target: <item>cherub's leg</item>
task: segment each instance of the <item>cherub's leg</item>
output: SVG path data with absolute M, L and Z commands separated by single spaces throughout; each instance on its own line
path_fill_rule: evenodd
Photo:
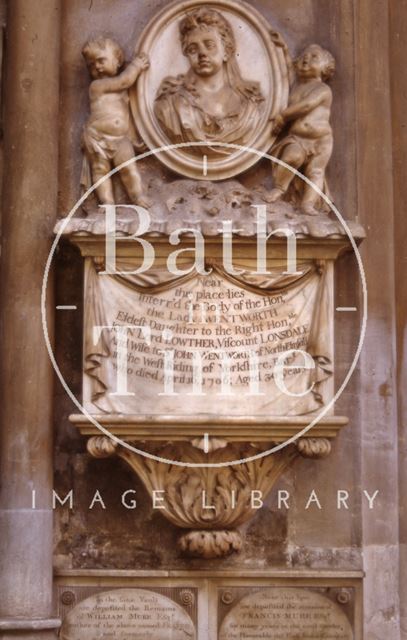
M 331 156 L 332 150 L 331 144 L 325 147 L 311 158 L 304 169 L 304 175 L 317 187 L 322 191 L 324 187 L 326 169 Z M 319 193 L 312 187 L 305 183 L 301 206 L 303 211 L 309 215 L 317 215 L 318 213 L 315 206 L 320 198 Z
M 93 155 L 89 160 L 91 168 L 92 179 L 94 184 L 101 178 L 103 177 L 111 171 L 111 164 L 108 160 L 98 155 Z M 102 184 L 97 187 L 96 192 L 100 204 L 114 204 L 114 197 L 113 186 L 111 178 L 107 178 Z
M 136 165 L 136 163 L 132 163 L 120 170 L 120 176 L 127 193 L 133 203 L 144 207 L 148 207 L 152 204 L 144 194 L 141 177 Z M 121 144 L 114 158 L 114 163 L 116 167 L 134 157 L 134 150 L 133 146 L 129 140 L 124 140 Z
M 287 168 L 279 164 L 275 163 L 273 165 L 273 176 L 274 188 L 266 198 L 266 201 L 270 202 L 274 202 L 280 199 L 287 191 L 295 175 Z M 290 143 L 284 148 L 283 153 L 280 159 L 288 165 L 298 170 L 304 163 L 306 156 L 304 151 L 300 145 L 295 143 Z

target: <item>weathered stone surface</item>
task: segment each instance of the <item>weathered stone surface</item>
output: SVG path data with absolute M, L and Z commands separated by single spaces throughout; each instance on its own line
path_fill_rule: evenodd
M 368 336 L 369 352 L 362 374 L 356 372 L 340 403 L 340 413 L 350 415 L 352 428 L 342 435 L 330 458 L 317 464 L 309 460 L 300 460 L 295 470 L 285 474 L 281 484 L 292 491 L 293 501 L 290 511 L 279 511 L 280 527 L 268 520 L 271 540 L 273 531 L 280 537 L 274 556 L 262 542 L 261 514 L 253 521 L 260 531 L 257 548 L 246 546 L 240 559 L 230 557 L 223 566 L 246 567 L 278 565 L 286 562 L 301 567 L 360 567 L 363 542 L 381 545 L 394 544 L 397 517 L 393 502 L 397 484 L 396 454 L 393 445 L 395 432 L 389 433 L 389 425 L 395 424 L 390 374 L 395 344 L 388 338 L 394 325 L 393 244 L 398 244 L 398 273 L 402 272 L 404 253 L 402 245 L 402 209 L 396 232 L 392 225 L 391 166 L 388 76 L 388 40 L 379 38 L 387 19 L 387 3 L 310 1 L 296 2 L 256 0 L 252 2 L 286 37 L 291 50 L 298 52 L 310 41 L 319 41 L 334 53 L 339 65 L 332 85 L 335 95 L 332 118 L 336 147 L 328 172 L 335 200 L 349 218 L 360 215 L 373 237 L 367 271 L 373 293 Z M 158 552 L 148 553 L 143 541 L 152 535 L 150 524 L 160 519 L 159 514 L 152 518 L 142 492 L 138 519 L 120 509 L 120 500 L 111 500 L 109 514 L 88 512 L 86 501 L 82 500 L 78 514 L 66 512 L 58 515 L 61 525 L 58 535 L 63 539 L 57 561 L 63 566 L 86 564 L 90 566 L 188 567 L 175 550 L 175 531 L 172 526 L 162 527 L 161 542 L 156 538 Z M 84 119 L 87 83 L 86 72 L 79 53 L 84 42 L 91 34 L 105 30 L 107 6 L 106 0 L 94 0 L 90 4 L 72 0 L 64 17 L 63 86 L 61 140 L 61 199 L 63 212 L 67 212 L 79 195 L 80 160 L 78 156 L 80 130 Z M 66 416 L 70 411 L 69 401 L 58 395 L 56 422 L 58 426 L 58 469 L 64 469 L 64 478 L 58 473 L 58 483 L 61 488 L 70 487 L 73 465 L 82 468 L 75 480 L 78 495 L 99 487 L 101 473 L 108 473 L 123 490 L 133 480 L 108 461 L 84 462 L 83 444 L 67 425 Z M 118 12 L 109 10 L 109 29 L 123 43 L 128 59 L 133 52 L 133 44 L 145 25 L 166 2 L 138 3 L 136 11 L 132 0 L 121 0 Z M 370 611 L 380 610 L 381 602 L 386 601 L 379 632 L 396 638 L 397 609 L 390 616 L 387 602 L 396 600 L 396 583 L 372 581 L 368 570 L 366 590 Z M 337 379 L 341 380 L 354 350 L 359 324 L 358 313 L 336 322 Z M 355 285 L 357 275 L 350 258 L 342 260 L 336 288 L 338 304 L 360 306 Z M 63 333 L 60 351 L 78 389 L 80 354 L 73 358 L 80 342 Z M 380 488 L 380 515 L 363 507 L 363 500 L 354 489 L 362 483 L 369 489 Z M 254 173 L 250 172 L 240 180 L 249 189 L 260 180 L 271 189 L 268 163 L 262 161 Z M 172 189 L 173 174 L 147 160 L 142 172 L 167 182 L 163 189 Z M 73 232 L 100 233 L 101 220 L 92 213 L 74 224 L 84 225 L 82 229 L 72 227 Z M 337 510 L 335 489 L 350 490 L 350 510 Z M 313 487 L 317 491 L 324 508 L 305 511 L 303 505 Z M 203 211 L 190 219 L 206 219 L 209 234 L 212 221 L 218 234 L 220 213 Z M 399 147 L 403 136 L 399 113 L 392 129 L 394 139 Z M 167 212 L 167 205 L 157 215 L 157 230 L 166 234 L 172 229 L 160 221 Z M 189 211 L 182 209 L 182 203 L 172 203 L 175 224 Z M 126 235 L 136 230 L 136 223 L 120 219 L 121 229 Z M 366 394 L 363 446 L 360 419 L 360 407 Z M 395 80 L 393 91 L 396 104 L 401 94 L 401 82 Z M 119 547 L 125 539 L 132 548 L 121 557 Z M 371 42 L 375 39 L 381 43 L 372 62 Z M 394 24 L 399 25 L 403 2 L 398 2 Z M 392 47 L 399 48 L 402 38 L 390 37 Z M 303 225 L 314 224 L 313 219 L 304 217 L 297 226 Z M 375 565 L 370 555 L 365 554 L 367 568 Z M 398 342 L 402 344 L 403 324 L 400 320 Z M 373 617 L 368 633 L 377 634 Z M 112 497 L 112 488 L 103 483 L 102 488 Z M 59 329 L 66 327 L 67 321 L 60 319 Z M 355 120 L 355 102 L 361 119 Z M 401 169 L 399 181 L 403 182 L 405 173 Z M 68 452 L 77 454 L 70 462 Z M 81 552 L 91 554 L 81 560 Z M 125 532 L 132 526 L 132 537 Z
M 405 583 L 406 518 L 402 503 L 405 479 L 405 441 L 402 424 L 397 433 L 397 417 L 405 413 L 403 357 L 403 293 L 405 202 L 404 52 L 403 23 L 407 6 L 404 0 L 386 2 L 253 0 L 249 3 L 286 37 L 291 51 L 298 54 L 308 42 L 318 41 L 334 53 L 338 63 L 333 86 L 332 124 L 337 149 L 327 171 L 336 202 L 348 218 L 360 217 L 372 238 L 364 256 L 370 295 L 369 323 L 363 366 L 354 376 L 340 402 L 340 413 L 350 415 L 352 428 L 340 436 L 328 461 L 299 460 L 297 468 L 282 477 L 281 486 L 293 492 L 289 510 L 280 510 L 274 519 L 277 486 L 264 510 L 252 522 L 241 558 L 229 558 L 220 566 L 237 570 L 278 566 L 345 569 L 365 565 L 365 635 L 370 638 L 400 640 L 398 602 L 398 565 Z M 108 29 L 123 45 L 128 58 L 145 25 L 168 3 L 164 0 L 136 3 L 132 0 L 72 0 L 64 3 L 62 63 L 57 52 L 56 3 L 44 3 L 40 15 L 35 3 L 15 0 L 9 4 L 9 31 L 6 41 L 5 142 L 7 166 L 2 258 L 5 321 L 2 326 L 6 355 L 2 354 L 7 389 L 2 408 L 5 506 L 5 540 L 10 550 L 2 583 L 1 613 L 14 625 L 13 616 L 44 616 L 36 631 L 29 619 L 2 633 L 2 637 L 47 637 L 54 632 L 45 630 L 50 604 L 51 565 L 49 552 L 51 463 L 49 442 L 51 376 L 45 363 L 38 320 L 38 293 L 44 258 L 49 245 L 56 190 L 59 185 L 61 209 L 65 214 L 79 197 L 80 137 L 86 113 L 87 74 L 79 53 L 88 37 Z M 56 487 L 61 494 L 75 487 L 75 511 L 58 510 L 55 561 L 59 566 L 127 568 L 214 568 L 214 562 L 186 561 L 177 555 L 175 527 L 152 512 L 140 482 L 111 461 L 86 459 L 83 442 L 68 424 L 71 402 L 56 384 L 55 389 Z M 222 212 L 236 221 L 236 234 L 252 236 L 255 230 L 246 194 L 261 184 L 264 194 L 272 188 L 269 161 L 262 161 L 237 183 L 242 214 L 220 193 L 199 198 L 199 210 L 192 210 L 194 196 L 160 163 L 148 158 L 140 169 L 151 196 L 158 192 L 160 203 L 153 205 L 154 230 L 165 235 L 182 222 L 216 236 L 221 228 Z M 79 395 L 81 379 L 81 321 L 60 316 L 57 321 L 58 351 L 64 372 Z M 288 207 L 271 208 L 271 230 L 284 223 L 304 238 L 334 237 L 343 233 L 332 216 L 309 218 Z M 338 320 L 336 330 L 336 378 L 341 381 L 356 344 L 360 316 Z M 337 304 L 359 306 L 356 271 L 349 258 L 342 260 L 337 281 Z M 57 303 L 78 303 L 78 318 L 81 306 L 81 266 L 77 260 L 76 269 L 58 274 Z M 67 228 L 67 233 L 103 234 L 101 217 L 92 210 L 87 218 L 79 218 Z M 135 485 L 140 494 L 137 518 L 120 505 L 120 492 Z M 355 488 L 362 486 L 371 492 L 379 488 L 378 509 L 370 510 Z M 119 217 L 119 230 L 128 235 L 136 231 L 135 219 L 125 213 Z M 336 489 L 350 490 L 349 510 L 336 508 Z M 106 496 L 107 510 L 88 507 L 97 488 Z M 323 507 L 303 510 L 308 495 L 315 487 Z M 36 486 L 40 508 L 31 514 L 31 487 Z M 18 574 L 19 549 L 24 548 L 23 571 Z M 389 58 L 394 72 L 393 87 L 389 82 Z M 59 76 L 63 85 L 60 102 L 56 85 Z M 40 555 L 30 536 L 43 544 Z M 60 166 L 56 160 L 59 123 Z M 405 544 L 399 555 L 399 529 Z M 177 190 L 186 201 L 175 201 Z M 394 159 L 395 181 L 390 177 Z M 52 34 L 43 41 L 44 30 Z M 395 310 L 395 293 L 400 310 Z

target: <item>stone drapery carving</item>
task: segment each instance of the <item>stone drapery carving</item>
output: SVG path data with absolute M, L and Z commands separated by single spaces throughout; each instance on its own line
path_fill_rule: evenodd
M 118 261 L 119 276 L 98 275 L 91 260 L 86 268 L 86 288 L 88 296 L 85 312 L 85 401 L 89 411 L 127 414 L 138 413 L 141 403 L 145 412 L 178 414 L 208 412 L 208 399 L 213 400 L 216 414 L 226 415 L 243 414 L 249 401 L 251 414 L 286 415 L 307 415 L 322 408 L 329 401 L 333 362 L 331 327 L 329 321 L 330 280 L 325 263 L 310 261 L 298 263 L 299 272 L 296 276 L 282 275 L 282 268 L 278 263 L 268 276 L 254 275 L 242 269 L 240 275 L 232 276 L 216 264 L 210 277 L 193 274 L 177 277 L 158 267 L 138 276 L 130 275 L 131 263 Z M 272 364 L 282 351 L 305 348 L 315 361 L 313 368 L 291 375 L 285 383 L 294 395 L 289 396 L 279 387 L 273 374 Z M 128 347 L 127 358 L 129 395 L 123 397 L 115 395 L 119 362 L 117 352 L 118 334 L 104 331 L 95 342 L 94 326 L 119 326 L 127 326 Z M 202 361 L 202 393 L 193 390 L 195 353 L 198 349 L 203 356 L 210 349 L 213 353 L 212 359 Z M 212 310 L 203 321 L 199 314 L 190 317 L 192 304 L 198 312 L 200 300 L 214 300 L 223 299 L 218 318 Z M 164 388 L 164 348 L 174 353 L 174 389 L 169 391 Z M 224 394 L 221 380 L 222 364 L 219 353 L 224 353 L 231 359 L 230 376 L 231 394 Z M 250 357 L 258 357 L 258 392 L 253 392 L 249 379 Z M 147 343 L 144 330 L 146 318 L 150 318 Z M 163 337 L 163 330 L 172 332 L 168 344 Z M 240 326 L 239 332 L 228 333 L 237 322 Z
M 90 42 L 84 51 L 93 79 L 90 89 L 91 114 L 84 131 L 85 164 L 94 182 L 145 144 L 156 154 L 139 174 L 135 164 L 121 171 L 120 177 L 130 202 L 146 205 L 152 195 L 150 231 L 167 234 L 185 227 L 201 230 L 205 238 L 218 236 L 225 220 L 230 221 L 239 240 L 232 273 L 221 265 L 216 241 L 205 264 L 212 272 L 198 275 L 183 257 L 184 275 L 175 278 L 163 265 L 168 247 L 161 243 L 159 265 L 135 277 L 135 264 L 122 245 L 115 265 L 120 274 L 105 273 L 100 238 L 106 230 L 93 210 L 88 218 L 71 221 L 70 234 L 80 237 L 86 258 L 83 407 L 94 417 L 101 417 L 122 439 L 120 444 L 89 430 L 88 452 L 96 458 L 119 456 L 139 476 L 153 500 L 158 500 L 164 517 L 183 530 L 178 548 L 190 556 L 217 558 L 239 551 L 243 542 L 238 528 L 252 517 L 283 472 L 300 456 L 312 459 L 325 458 L 331 451 L 329 425 L 300 439 L 258 460 L 246 460 L 300 432 L 303 417 L 311 420 L 328 405 L 333 393 L 333 262 L 344 242 L 339 222 L 324 215 L 319 196 L 284 167 L 273 165 L 273 191 L 269 179 L 235 180 L 268 152 L 299 170 L 327 194 L 325 172 L 333 147 L 330 117 L 332 94 L 326 83 L 334 71 L 334 58 L 318 45 L 310 45 L 294 63 L 283 39 L 252 6 L 233 0 L 188 0 L 169 4 L 150 21 L 140 39 L 136 51 L 145 51 L 122 70 L 123 56 L 119 45 L 105 38 Z M 284 227 L 303 240 L 295 274 L 287 273 L 281 252 L 268 261 L 267 277 L 253 270 L 254 210 L 264 202 L 267 232 Z M 293 393 L 282 392 L 271 369 L 282 352 L 292 352 L 285 384 Z M 116 221 L 116 233 L 127 237 L 137 231 L 135 210 L 125 207 Z M 224 393 L 225 370 L 219 368 L 219 351 L 235 359 L 231 380 L 236 393 Z M 243 356 L 252 345 L 260 363 L 259 381 L 264 387 L 252 393 L 252 361 L 245 365 Z M 192 350 L 211 356 L 196 393 Z M 174 387 L 163 387 L 169 376 L 163 354 L 177 348 Z M 113 184 L 108 180 L 96 190 L 100 203 L 114 203 Z M 153 170 L 158 161 L 188 180 L 175 180 Z M 127 372 L 129 387 L 115 393 L 120 367 Z M 152 460 L 126 448 L 124 442 L 138 446 L 162 460 Z M 304 349 L 316 366 L 308 369 L 298 357 L 299 349 Z M 293 419 L 290 425 L 277 424 L 267 432 L 269 418 Z M 119 362 L 119 340 L 129 345 L 124 360 Z M 250 416 L 266 422 L 250 433 Z M 200 427 L 200 418 L 208 418 L 212 435 Z M 227 144 L 244 145 L 259 152 L 253 155 L 247 149 L 227 148 Z M 240 460 L 233 466 L 213 467 L 199 466 Z M 102 332 L 123 325 L 128 334 Z M 192 147 L 156 149 L 178 143 Z M 242 418 L 231 437 L 233 418 Z M 258 494 L 257 506 L 253 508 L 252 493 Z M 166 418 L 177 421 L 166 430 Z M 150 343 L 142 331 L 148 325 Z M 185 417 L 194 425 L 180 425 Z M 307 219 L 302 213 L 322 215 Z

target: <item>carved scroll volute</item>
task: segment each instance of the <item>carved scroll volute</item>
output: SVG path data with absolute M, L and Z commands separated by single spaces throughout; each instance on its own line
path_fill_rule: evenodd
M 88 440 L 87 445 L 87 449 L 90 455 L 95 458 L 100 459 L 107 458 L 113 456 L 116 452 L 118 447 L 117 443 L 110 438 L 106 436 L 94 436 Z
M 325 438 L 303 438 L 298 440 L 297 448 L 302 457 L 313 459 L 321 459 L 329 456 L 331 449 L 331 444 L 329 440 Z

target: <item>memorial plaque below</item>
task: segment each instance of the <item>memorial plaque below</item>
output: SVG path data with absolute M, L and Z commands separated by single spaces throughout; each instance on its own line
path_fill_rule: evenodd
M 71 610 L 64 620 L 60 635 L 61 640 L 173 640 L 179 636 L 187 640 L 196 640 L 196 634 L 192 620 L 180 606 L 165 596 L 147 590 L 135 588 L 126 588 L 100 593 L 92 596 L 83 601 Z
M 321 594 L 303 589 L 278 587 L 257 591 L 243 597 L 224 618 L 219 631 L 219 640 L 354 640 L 353 632 L 348 619 L 339 606 Z

